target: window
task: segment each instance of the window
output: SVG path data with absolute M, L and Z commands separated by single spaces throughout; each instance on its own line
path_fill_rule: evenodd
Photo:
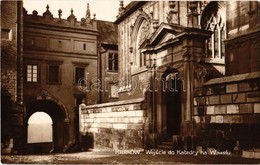
M 219 1 L 213 1 L 215 2 L 210 2 L 204 9 L 203 13 L 201 17 L 201 23 L 202 29 L 208 30 L 213 32 L 212 33 L 211 38 L 208 39 L 205 44 L 206 44 L 206 48 L 205 52 L 207 57 L 212 60 L 218 60 L 223 61 L 225 53 L 223 40 L 224 41 L 226 38 L 226 14 L 225 16 L 226 11 L 224 3 Z
M 109 53 L 108 62 L 108 70 L 111 71 L 118 71 L 118 54 L 116 53 Z
M 85 67 L 76 67 L 75 70 L 75 79 L 74 83 L 76 83 L 76 85 L 79 81 L 84 79 L 85 77 Z M 81 83 L 84 83 L 86 81 L 81 81 Z
M 141 48 L 142 44 L 146 41 L 148 36 L 149 36 L 150 33 L 149 28 L 150 28 L 149 25 L 149 21 L 146 19 L 144 17 L 140 26 L 137 34 L 135 50 L 136 54 L 136 60 L 135 64 L 140 67 L 142 67 L 146 66 L 146 60 L 145 55 L 141 52 Z
M 29 64 L 28 66 L 27 64 L 26 72 L 27 70 L 26 74 L 26 78 L 27 82 L 38 82 L 38 66 L 36 65 Z
M 48 68 L 48 83 L 53 83 L 55 84 L 60 83 L 60 66 L 56 64 L 57 65 L 53 64 L 50 64 Z
M 118 98 L 119 96 L 118 92 L 119 90 L 119 85 L 117 84 L 110 84 L 110 97 L 113 98 Z
M 1 31 L 1 39 L 6 40 L 11 40 L 11 29 L 2 28 Z
M 84 42 L 83 46 L 83 50 L 86 50 L 86 44 Z

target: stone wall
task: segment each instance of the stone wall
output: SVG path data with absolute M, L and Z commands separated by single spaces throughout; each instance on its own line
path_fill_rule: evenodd
M 88 146 L 94 146 L 95 149 L 126 149 L 130 148 L 132 149 L 143 148 L 144 134 L 144 124 L 147 118 L 146 105 L 144 102 L 144 99 L 135 99 L 131 100 L 123 101 L 86 106 L 85 104 L 81 104 L 79 109 L 80 113 L 79 118 L 80 128 L 80 132 L 83 142 L 87 135 L 91 135 L 93 140 L 93 144 L 88 144 Z
M 247 74 L 242 74 L 234 76 L 229 76 L 221 78 L 212 79 L 205 83 L 202 89 L 195 89 L 193 118 L 196 124 L 196 135 L 203 139 L 199 141 L 204 141 L 206 145 L 210 145 L 214 147 L 222 147 L 232 150 L 237 140 L 238 140 L 243 148 L 256 148 L 260 146 L 260 136 L 255 132 L 259 132 L 260 120 L 260 71 Z

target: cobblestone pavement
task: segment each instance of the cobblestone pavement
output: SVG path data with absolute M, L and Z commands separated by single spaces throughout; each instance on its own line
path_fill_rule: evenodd
M 97 151 L 93 152 L 87 152 L 71 153 L 57 154 L 35 155 L 1 155 L 1 162 L 4 164 L 177 164 L 184 164 L 182 163 L 195 164 L 260 164 L 260 159 L 252 159 L 244 158 L 236 156 L 204 155 L 196 155 L 198 156 L 190 155 L 175 155 L 163 154 L 153 155 L 144 153 L 138 154 L 115 154 L 115 152 L 106 152 Z

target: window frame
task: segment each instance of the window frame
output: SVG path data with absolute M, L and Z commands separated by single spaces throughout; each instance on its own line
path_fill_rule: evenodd
M 87 73 L 88 69 L 87 67 L 89 64 L 88 63 L 84 63 L 72 62 L 73 66 L 74 64 L 73 69 L 73 81 L 72 82 L 74 86 L 78 85 L 76 81 L 76 68 L 84 68 L 84 77 L 87 82 L 87 77 L 88 79 L 87 75 L 88 71 Z M 85 83 L 83 84 L 81 85 L 88 85 Z
M 107 71 L 110 72 L 118 72 L 119 70 L 119 59 L 118 52 L 109 52 L 107 58 Z M 110 68 L 110 61 L 111 63 L 112 66 Z M 110 55 L 112 55 L 112 58 L 110 58 Z
M 61 73 L 62 75 L 61 68 L 61 63 L 63 62 L 48 62 L 47 65 L 47 76 L 46 74 L 47 78 L 46 76 L 47 84 L 54 85 L 60 85 L 62 84 L 61 77 L 62 76 Z M 58 66 L 58 77 L 57 75 L 58 79 L 58 82 L 50 82 L 50 66 Z
M 84 79 L 86 79 L 86 69 L 87 71 L 86 66 L 76 66 L 78 65 L 74 66 L 74 73 L 73 80 L 73 84 L 76 85 L 78 84 L 78 80 L 76 80 L 77 74 L 77 70 L 78 68 L 83 69 L 84 69 Z M 84 83 L 83 81 L 84 85 L 87 85 Z
M 40 72 L 40 68 L 39 64 L 35 63 L 26 63 L 25 66 L 25 82 L 28 83 L 39 83 L 40 82 L 40 78 L 38 77 L 40 77 L 40 73 L 38 72 Z M 37 66 L 36 81 L 34 81 L 32 80 L 33 78 L 33 72 L 31 74 L 32 78 L 31 76 L 31 80 L 33 81 L 28 81 L 28 69 L 27 68 L 29 65 L 33 67 L 33 66 Z M 31 71 L 33 71 L 33 69 L 32 67 Z

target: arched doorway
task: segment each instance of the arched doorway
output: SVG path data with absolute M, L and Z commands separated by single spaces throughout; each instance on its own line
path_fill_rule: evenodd
M 27 151 L 30 153 L 35 153 L 35 149 L 36 147 L 36 152 L 43 153 L 48 151 L 47 148 L 37 150 L 37 145 L 39 146 L 39 143 L 30 143 L 29 139 L 32 138 L 28 136 L 30 132 L 30 123 L 29 123 L 33 116 L 38 113 L 41 112 L 41 114 L 45 113 L 45 117 L 47 115 L 51 118 L 52 122 L 52 152 L 62 152 L 65 143 L 67 143 L 63 140 L 67 138 L 66 137 L 65 133 L 68 132 L 66 125 L 64 121 L 67 117 L 64 109 L 61 107 L 56 103 L 50 100 L 37 100 L 30 103 L 26 106 L 26 120 L 28 124 L 27 131 Z M 45 120 L 41 118 L 37 120 L 43 121 L 41 120 Z M 35 134 L 39 133 L 40 130 L 34 133 Z M 41 148 L 43 148 L 42 147 L 38 147 Z M 36 136 L 38 135 L 33 135 Z
M 178 135 L 180 134 L 180 130 L 182 118 L 182 110 L 181 112 L 182 106 L 182 82 L 178 71 L 174 69 L 170 69 L 165 72 L 162 77 L 162 101 L 164 109 L 165 115 L 166 136 L 168 137 L 172 137 L 172 135 Z
M 53 129 L 52 127 L 53 123 L 51 118 L 47 113 L 43 112 L 35 112 L 35 113 L 31 115 L 28 121 L 27 143 L 33 147 L 34 153 L 41 153 L 50 152 L 53 148 Z

